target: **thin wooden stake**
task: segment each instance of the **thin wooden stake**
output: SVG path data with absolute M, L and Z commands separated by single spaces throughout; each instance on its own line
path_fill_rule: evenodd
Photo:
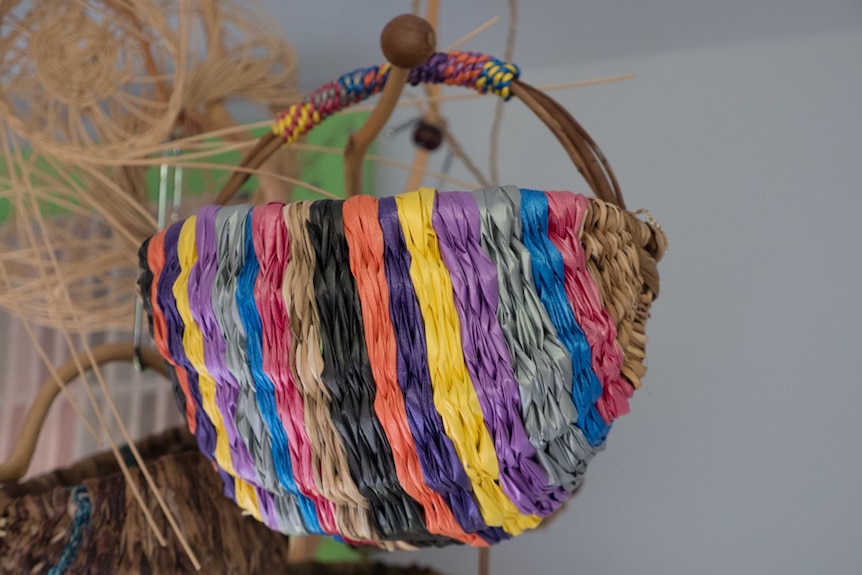
M 490 575 L 490 548 L 486 547 L 487 548 L 479 548 L 478 575 Z
M 448 46 L 444 51 L 446 52 L 450 52 L 456 49 L 473 39 L 498 22 L 500 18 L 499 16 L 495 16 L 483 24 L 477 27 L 473 30 Z

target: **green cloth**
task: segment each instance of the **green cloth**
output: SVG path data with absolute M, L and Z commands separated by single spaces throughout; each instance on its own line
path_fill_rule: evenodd
M 339 154 L 300 151 L 298 160 L 300 168 L 298 179 L 338 195 L 343 195 L 343 157 Z M 308 134 L 305 141 L 309 144 L 343 149 L 349 136 L 366 120 L 368 113 L 345 113 L 328 118 Z M 208 189 L 214 178 L 199 169 L 186 169 L 183 175 L 183 195 L 215 194 L 218 190 Z M 212 156 L 199 161 L 222 165 L 226 168 L 219 171 L 214 181 L 224 182 L 229 174 L 229 166 L 239 165 L 243 152 L 235 151 Z M 8 191 L 9 187 L 8 172 L 4 160 L 0 157 L 0 224 L 6 221 L 12 212 Z M 160 172 L 158 165 L 147 169 L 147 180 L 150 200 L 155 204 L 158 199 Z M 41 156 L 35 163 L 34 170 L 56 178 L 57 172 L 53 164 Z M 61 215 L 63 209 L 51 202 L 42 202 L 43 216 Z M 320 199 L 319 195 L 297 186 L 294 193 L 295 200 Z M 363 185 L 364 189 L 370 190 L 374 178 L 370 163 L 366 162 Z M 240 190 L 247 193 L 257 188 L 257 177 L 251 177 Z M 268 128 L 260 128 L 252 132 L 257 138 L 268 132 Z M 29 156 L 29 151 L 23 151 L 25 159 Z

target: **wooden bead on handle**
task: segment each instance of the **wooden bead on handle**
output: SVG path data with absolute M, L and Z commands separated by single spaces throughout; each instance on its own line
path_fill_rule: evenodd
M 381 49 L 387 60 L 394 66 L 404 69 L 410 69 L 420 65 L 427 61 L 436 49 L 436 36 L 432 25 L 421 17 L 411 14 L 403 14 L 392 19 L 384 28 L 381 33 Z

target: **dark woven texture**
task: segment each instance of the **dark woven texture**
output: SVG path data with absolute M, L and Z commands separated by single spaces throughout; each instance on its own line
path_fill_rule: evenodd
M 6 521 L 6 535 L 0 539 L 0 574 L 44 573 L 57 562 L 71 532 L 72 518 L 68 508 L 70 487 L 77 484 L 85 485 L 92 502 L 92 515 L 88 529 L 67 574 L 138 574 L 192 573 L 194 570 L 137 468 L 130 471 L 157 523 L 167 537 L 168 545 L 162 549 L 152 534 L 110 453 L 85 460 L 71 468 L 55 472 L 23 484 L 4 488 L 0 497 L 0 512 Z M 287 565 L 288 539 L 251 518 L 243 516 L 240 508 L 224 497 L 222 481 L 207 460 L 197 449 L 194 439 L 185 431 L 174 430 L 142 442 L 139 447 L 150 471 L 202 564 L 202 573 L 247 574 L 270 574 Z

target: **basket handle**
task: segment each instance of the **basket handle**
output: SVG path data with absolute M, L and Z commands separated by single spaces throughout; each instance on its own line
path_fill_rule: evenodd
M 481 54 L 457 51 L 448 53 L 435 53 L 427 62 L 410 70 L 407 82 L 413 85 L 427 82 L 468 87 L 484 93 L 492 92 L 508 100 L 512 95 L 519 98 L 554 134 L 596 196 L 603 201 L 625 208 L 624 201 L 612 168 L 594 140 L 566 109 L 545 93 L 518 79 L 518 67 Z M 251 176 L 250 172 L 260 166 L 282 145 L 291 143 L 328 117 L 381 91 L 387 83 L 392 67 L 387 65 L 358 70 L 344 75 L 309 94 L 301 103 L 294 104 L 278 116 L 272 131 L 261 138 L 245 157 L 238 170 L 233 173 L 216 200 L 217 204 L 225 204 Z

